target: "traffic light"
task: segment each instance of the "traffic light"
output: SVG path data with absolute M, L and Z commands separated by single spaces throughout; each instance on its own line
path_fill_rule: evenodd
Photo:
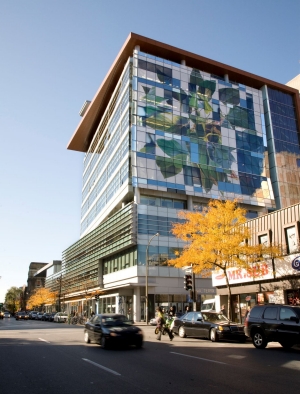
M 192 283 L 192 275 L 190 275 L 186 274 L 184 277 L 184 286 L 185 290 L 192 290 L 193 286 Z

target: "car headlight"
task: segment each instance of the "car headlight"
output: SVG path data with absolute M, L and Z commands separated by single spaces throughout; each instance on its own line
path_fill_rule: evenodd
M 226 327 L 222 326 L 218 326 L 218 330 L 221 331 L 226 331 L 230 330 L 230 328 L 225 326 Z
M 140 330 L 136 332 L 136 335 L 143 335 L 143 332 Z
M 115 337 L 119 336 L 121 335 L 115 332 L 111 332 L 110 335 L 110 336 Z

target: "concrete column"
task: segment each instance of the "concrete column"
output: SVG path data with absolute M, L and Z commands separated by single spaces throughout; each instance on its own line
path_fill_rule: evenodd
M 140 202 L 140 191 L 138 187 L 135 187 L 134 190 L 134 202 L 137 204 L 141 203 Z
M 185 60 L 181 60 L 181 65 L 186 66 L 186 61 Z
M 136 45 L 134 49 L 134 53 L 137 54 L 140 50 L 140 46 L 138 45 Z
M 191 195 L 188 195 L 187 198 L 187 208 L 189 211 L 193 211 L 193 200 Z
M 228 82 L 229 84 L 229 75 L 227 74 L 225 74 L 224 77 L 225 82 Z
M 140 287 L 134 287 L 133 302 L 133 318 L 134 322 L 138 322 L 141 321 L 141 312 L 140 293 Z

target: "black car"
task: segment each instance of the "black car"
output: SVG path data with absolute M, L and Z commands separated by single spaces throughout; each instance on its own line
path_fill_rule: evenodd
M 126 346 L 134 345 L 138 348 L 142 347 L 143 343 L 143 333 L 141 329 L 133 325 L 132 323 L 126 316 L 118 314 L 96 314 L 92 319 L 85 323 L 84 336 L 84 340 L 87 344 L 93 341 L 100 344 L 103 348 L 107 348 L 113 345 L 128 345 Z
M 221 339 L 230 340 L 236 340 L 240 342 L 245 342 L 246 338 L 243 325 L 231 322 L 221 313 L 211 312 L 189 312 L 179 319 L 175 320 L 173 326 L 173 332 L 183 338 L 187 336 L 208 338 L 215 343 Z
M 41 319 L 43 321 L 48 321 L 50 316 L 50 313 L 46 313 L 48 312 L 44 313 Z
M 27 320 L 29 319 L 29 315 L 24 311 L 20 311 L 22 312 L 17 312 L 15 315 L 15 319 L 18 320 Z
M 245 321 L 245 332 L 246 336 L 251 338 L 254 346 L 259 349 L 263 349 L 267 346 L 268 342 L 275 341 L 280 343 L 283 347 L 288 348 L 300 343 L 300 307 L 285 305 L 275 305 L 270 304 L 266 305 L 258 305 L 252 308 Z
M 54 320 L 54 316 L 55 316 L 57 312 L 53 312 L 49 314 L 48 319 L 49 322 L 53 322 Z

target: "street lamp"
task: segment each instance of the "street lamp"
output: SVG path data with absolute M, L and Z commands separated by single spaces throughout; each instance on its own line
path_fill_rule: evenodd
M 159 235 L 158 231 L 156 234 L 152 236 L 152 237 L 149 241 L 146 250 L 146 291 L 145 289 L 146 297 L 146 324 L 148 324 L 148 249 L 150 245 L 150 244 L 154 237 L 159 236 Z

